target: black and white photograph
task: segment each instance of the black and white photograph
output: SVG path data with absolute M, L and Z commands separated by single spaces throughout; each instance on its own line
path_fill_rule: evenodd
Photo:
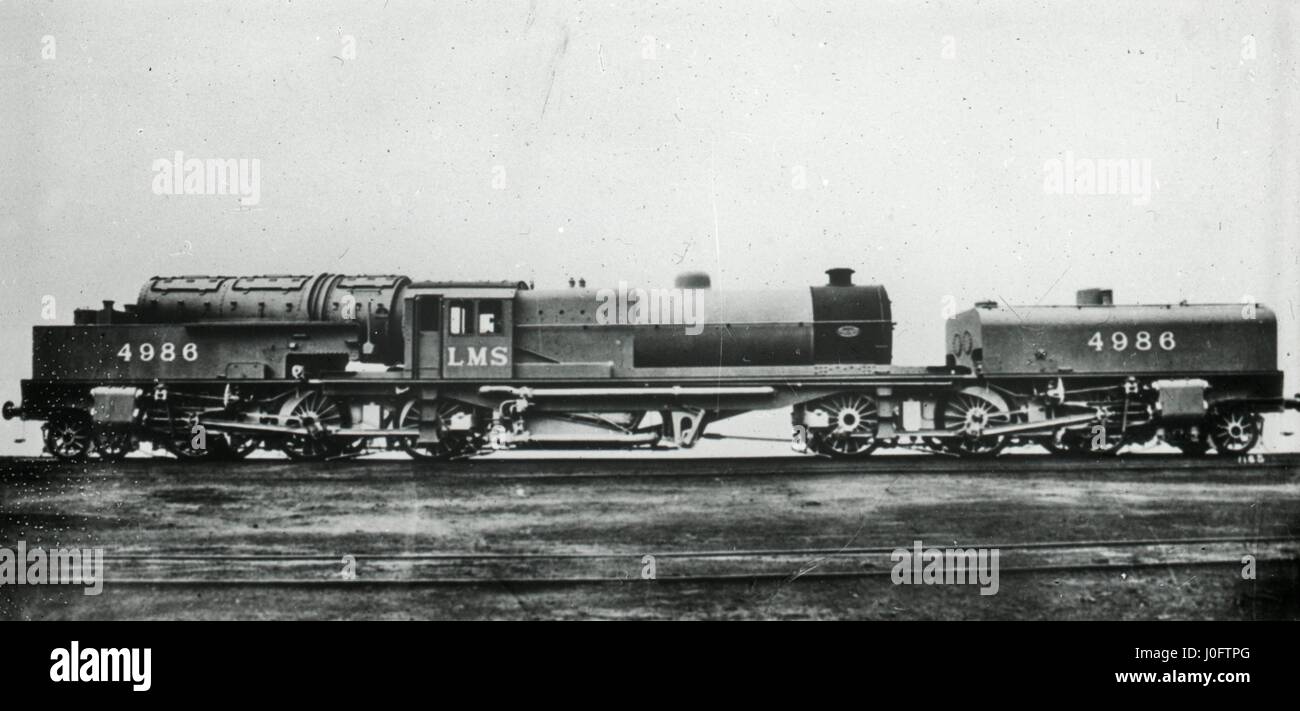
M 1092 684 L 1111 687 L 1248 685 L 1261 652 L 1223 622 L 1259 630 L 1300 619 L 1300 9 L 1290 0 L 818 0 L 373 0 L 2 0 L 0 17 L 0 619 L 64 642 L 19 651 L 38 658 L 35 683 L 150 692 L 162 647 L 114 641 L 141 620 L 241 636 L 239 623 L 308 621 L 345 634 L 350 621 L 391 621 L 379 634 L 400 636 L 411 622 L 855 621 L 866 638 L 977 621 L 981 636 L 1062 623 L 1079 634 L 1103 622 L 1116 649 Z M 1214 622 L 1215 639 L 1185 627 L 1176 645 L 1140 624 Z

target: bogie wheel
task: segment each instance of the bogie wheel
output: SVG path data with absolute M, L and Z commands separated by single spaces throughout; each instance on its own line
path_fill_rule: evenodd
M 959 434 L 950 440 L 953 444 L 952 450 L 964 455 L 993 456 L 1007 444 L 1007 436 L 989 436 L 981 433 L 987 428 L 1010 424 L 1013 418 L 1005 407 L 993 398 L 974 392 L 964 391 L 952 394 L 944 401 L 941 411 L 941 427 Z
M 471 430 L 451 430 L 453 418 L 472 414 L 472 410 L 467 406 L 451 400 L 440 400 L 434 404 L 430 415 L 423 414 L 426 408 L 417 400 L 410 400 L 403 405 L 398 416 L 397 429 L 412 433 L 399 438 L 399 447 L 413 459 L 445 460 L 460 455 L 471 454 L 475 449 L 475 435 Z M 439 441 L 435 444 L 416 445 L 418 434 L 425 417 L 432 417 Z
M 1170 431 L 1166 434 L 1165 441 L 1169 444 L 1178 448 L 1184 454 L 1190 456 L 1203 456 L 1209 451 L 1211 445 L 1207 436 L 1203 431 L 1198 432 L 1196 437 L 1192 437 L 1190 428 Z
M 85 412 L 66 412 L 55 416 L 42 427 L 45 450 L 62 461 L 83 461 L 94 446 L 94 433 L 90 418 Z
M 259 441 L 253 438 L 208 430 L 200 441 L 204 447 L 199 447 L 194 444 L 196 436 L 178 437 L 165 444 L 168 451 L 183 460 L 202 460 L 237 461 L 247 456 L 259 446 Z
M 809 432 L 808 442 L 816 452 L 835 457 L 843 458 L 864 456 L 871 453 L 878 445 L 877 435 L 879 420 L 877 403 L 869 396 L 858 393 L 844 393 L 825 398 L 807 407 L 823 411 L 828 415 L 829 429 Z
M 924 445 L 936 453 L 950 454 L 956 451 L 952 444 L 952 440 L 948 438 L 930 437 L 926 437 L 923 441 Z
M 221 434 L 213 431 L 198 429 L 197 416 L 193 415 L 173 422 L 170 437 L 162 443 L 165 449 L 181 460 L 202 460 L 216 457 L 221 447 Z
M 329 435 L 332 429 L 347 426 L 347 410 L 334 400 L 315 390 L 298 394 L 287 401 L 281 411 L 281 421 L 287 426 L 307 428 L 309 434 L 289 436 L 280 447 L 291 459 L 307 461 L 327 459 L 345 453 L 350 444 Z
M 1210 443 L 1203 438 L 1197 441 L 1180 442 L 1176 444 L 1183 454 L 1190 456 L 1201 456 L 1206 454 L 1210 448 Z
M 200 460 L 210 458 L 212 451 L 210 448 L 202 448 L 191 445 L 192 439 L 189 437 L 178 436 L 164 443 L 165 449 L 181 460 Z
M 1118 454 L 1125 444 L 1125 438 L 1122 432 L 1117 433 L 1114 428 L 1108 428 L 1103 424 L 1097 424 L 1083 430 L 1071 431 L 1064 440 L 1067 447 L 1074 453 L 1095 456 L 1109 456 Z
M 1070 436 L 1070 431 L 1065 428 L 1059 428 L 1050 435 L 1041 439 L 1040 444 L 1050 452 L 1057 455 L 1064 455 L 1072 453 L 1068 440 Z
M 120 429 L 98 429 L 94 436 L 94 453 L 97 459 L 102 461 L 115 462 L 123 459 L 136 448 L 136 444 L 129 431 Z
M 219 446 L 216 452 L 218 458 L 228 461 L 235 461 L 245 458 L 259 447 L 260 443 L 256 437 L 241 434 L 223 433 L 218 438 Z
M 1249 406 L 1238 406 L 1213 411 L 1209 417 L 1208 436 L 1215 449 L 1221 454 L 1237 455 L 1247 453 L 1258 443 L 1262 430 L 1262 417 Z

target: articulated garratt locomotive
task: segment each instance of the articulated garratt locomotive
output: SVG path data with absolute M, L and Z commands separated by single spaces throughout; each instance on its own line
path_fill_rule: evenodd
M 688 275 L 672 289 L 533 289 L 523 282 L 416 282 L 404 276 L 192 276 L 149 279 L 133 305 L 76 311 L 73 325 L 34 327 L 32 379 L 22 381 L 22 406 L 5 403 L 3 416 L 44 421 L 45 450 L 62 459 L 119 459 L 146 441 L 186 459 L 239 458 L 260 447 L 305 460 L 351 457 L 378 450 L 401 450 L 416 458 L 452 459 L 490 450 L 532 447 L 692 447 L 714 422 L 757 409 L 791 408 L 795 449 L 839 457 L 862 456 L 880 447 L 904 446 L 954 454 L 994 454 L 1009 443 L 1041 445 L 1053 451 L 1101 454 L 1160 438 L 1190 453 L 1244 453 L 1258 442 L 1265 413 L 1300 404 L 1282 396 L 1282 375 L 1276 368 L 1276 320 L 1268 308 L 1255 305 L 1112 306 L 1108 292 L 1082 292 L 1078 305 L 1017 307 L 983 303 L 948 320 L 944 365 L 893 366 L 891 304 L 883 286 L 853 285 L 851 269 L 831 269 L 828 285 L 789 291 L 724 291 L 711 289 L 705 275 Z

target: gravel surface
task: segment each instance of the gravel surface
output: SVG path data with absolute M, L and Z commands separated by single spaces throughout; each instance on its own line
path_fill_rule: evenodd
M 1207 561 L 1256 551 L 1261 557 L 1258 580 L 1241 580 L 1240 565 L 1046 573 L 1005 573 L 997 595 L 981 596 L 974 585 L 893 585 L 888 575 L 841 580 L 807 579 L 697 583 L 641 580 L 643 555 L 677 551 L 856 547 L 975 546 L 1020 542 L 1249 536 L 1300 536 L 1300 464 L 1290 457 L 1247 467 L 1227 462 L 1050 462 L 1044 459 L 966 462 L 929 458 L 846 467 L 810 459 L 684 461 L 642 458 L 622 460 L 478 461 L 437 471 L 396 461 L 302 465 L 270 460 L 202 468 L 162 459 L 69 468 L 32 460 L 0 460 L 0 545 L 103 547 L 108 555 L 170 553 L 355 556 L 363 561 L 357 582 L 366 583 L 366 556 L 421 553 L 605 553 L 621 556 L 587 572 L 628 578 L 627 582 L 556 586 L 491 583 L 450 587 L 353 585 L 314 589 L 246 586 L 112 586 L 112 578 L 140 577 L 138 569 L 109 560 L 104 595 L 92 598 L 66 587 L 0 587 L 0 615 L 10 618 L 880 618 L 1097 618 L 1218 619 L 1298 617 L 1295 546 L 1204 548 Z M 200 572 L 217 580 L 248 572 L 229 563 L 211 562 Z M 764 562 L 765 572 L 787 565 L 792 578 L 817 559 Z M 332 576 L 327 559 L 305 575 Z M 582 574 L 582 562 L 565 565 L 564 574 Z M 429 569 L 389 574 L 429 577 Z M 659 574 L 671 576 L 672 563 L 659 562 Z

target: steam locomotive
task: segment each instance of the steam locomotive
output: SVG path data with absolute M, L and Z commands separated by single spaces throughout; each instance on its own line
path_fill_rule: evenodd
M 150 278 L 133 304 L 75 311 L 74 325 L 34 327 L 32 379 L 22 381 L 22 406 L 4 403 L 3 417 L 42 420 L 45 450 L 61 460 L 121 459 L 145 441 L 193 460 L 240 458 L 259 448 L 279 449 L 296 460 L 322 460 L 396 449 L 416 458 L 452 459 L 492 450 L 534 447 L 692 448 L 714 422 L 759 409 L 790 408 L 794 449 L 835 457 L 860 457 L 882 447 L 908 447 L 949 454 L 990 456 L 1009 444 L 1037 444 L 1056 452 L 1109 455 L 1129 444 L 1162 439 L 1190 454 L 1248 452 L 1259 441 L 1265 413 L 1300 407 L 1300 400 L 1282 397 L 1282 374 L 1276 369 L 1276 320 L 1262 304 L 1116 306 L 1107 290 L 1084 291 L 1072 306 L 1014 306 L 982 303 L 947 320 L 945 363 L 931 366 L 893 366 L 891 304 L 883 286 L 852 284 L 853 269 L 829 269 L 827 285 L 789 291 L 719 291 L 701 274 L 683 275 L 672 289 L 588 288 L 537 290 L 522 282 L 416 282 L 404 276 L 191 276 Z

